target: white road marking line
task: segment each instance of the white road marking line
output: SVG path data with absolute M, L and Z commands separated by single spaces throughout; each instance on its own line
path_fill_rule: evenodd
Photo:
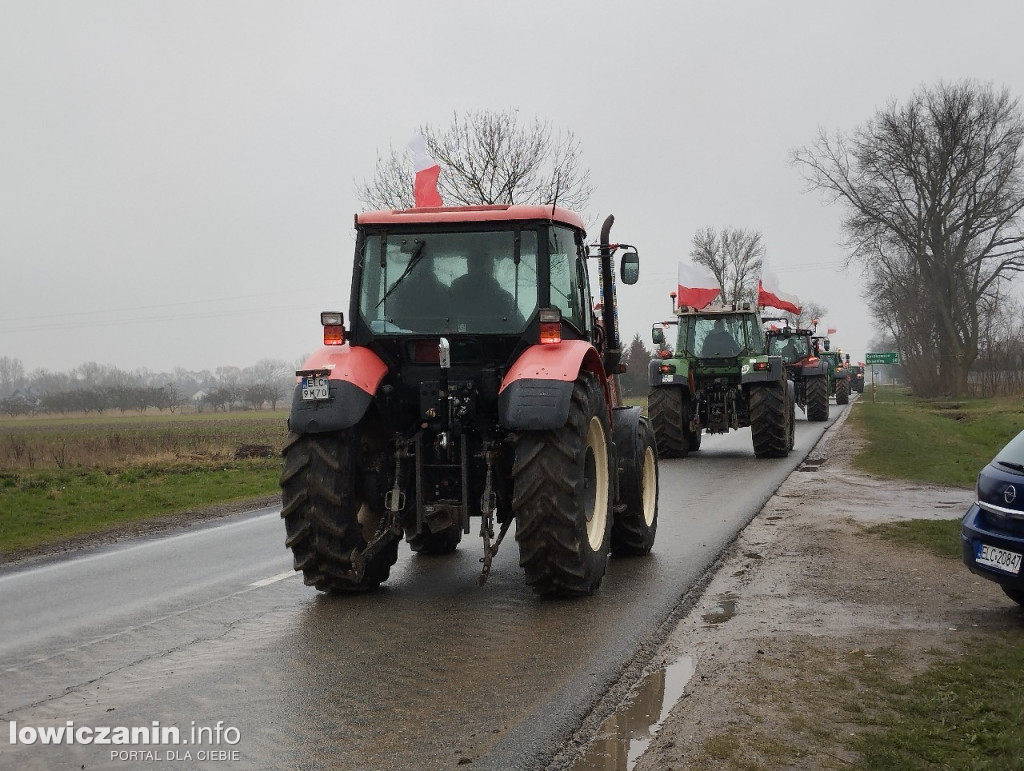
M 252 583 L 249 586 L 256 587 L 262 587 L 288 578 L 299 574 L 295 570 L 290 570 Z

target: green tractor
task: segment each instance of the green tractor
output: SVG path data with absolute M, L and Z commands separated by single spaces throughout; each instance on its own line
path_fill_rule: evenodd
M 814 342 L 814 329 L 792 329 L 788 325 L 781 328 L 769 328 L 765 334 L 769 354 L 781 356 L 788 375 L 794 386 L 796 403 L 805 413 L 808 421 L 819 422 L 827 420 L 829 416 L 829 362 L 820 357 Z M 787 322 L 784 318 L 763 319 L 765 322 L 780 321 Z
M 859 364 L 849 366 L 850 375 L 851 391 L 858 393 L 863 393 L 864 387 L 864 366 Z
M 849 368 L 849 355 L 844 355 L 841 350 L 832 351 L 828 338 L 819 336 L 812 339 L 819 348 L 819 356 L 828 363 L 829 379 L 829 395 L 835 398 L 837 405 L 845 405 L 849 403 L 849 397 L 851 389 L 851 378 Z
M 754 452 L 757 457 L 785 457 L 794 446 L 795 400 L 793 387 L 788 381 L 781 357 L 767 354 L 760 313 L 751 303 L 698 309 L 682 306 L 677 309 L 673 320 L 654 325 L 651 337 L 660 351 L 649 367 L 648 415 L 653 428 L 660 458 L 681 457 L 700 448 L 702 432 L 721 433 L 750 426 Z M 668 330 L 675 330 L 675 340 L 669 341 Z

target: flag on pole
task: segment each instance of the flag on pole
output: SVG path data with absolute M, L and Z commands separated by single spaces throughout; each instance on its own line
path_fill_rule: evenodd
M 443 206 L 443 201 L 438 191 L 437 184 L 440 168 L 439 164 L 427 154 L 425 141 L 422 135 L 418 133 L 410 141 L 408 147 L 413 151 L 413 162 L 415 174 L 413 190 L 414 196 L 414 207 L 438 207 Z
M 680 262 L 678 268 L 677 307 L 688 306 L 699 310 L 710 304 L 720 293 L 720 288 L 716 279 L 711 271 L 702 266 Z
M 768 268 L 763 260 L 758 287 L 757 305 L 766 306 L 789 312 L 799 316 L 801 311 L 800 300 L 794 295 L 782 292 L 779 286 L 778 279 Z
M 833 328 L 828 328 L 827 330 L 827 334 L 832 335 L 830 334 L 835 334 L 837 331 L 837 329 Z

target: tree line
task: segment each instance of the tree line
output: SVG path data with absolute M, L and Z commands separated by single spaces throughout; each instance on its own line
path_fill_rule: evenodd
M 193 371 L 177 368 L 171 372 L 127 371 L 90 362 L 65 372 L 56 372 L 40 369 L 26 373 L 20 359 L 0 356 L 0 413 L 13 417 L 18 415 L 121 412 L 145 412 L 151 409 L 172 413 L 183 411 L 227 411 L 239 409 L 274 409 L 293 392 L 295 367 L 279 360 L 263 360 L 247 368 L 225 366 L 210 370 Z

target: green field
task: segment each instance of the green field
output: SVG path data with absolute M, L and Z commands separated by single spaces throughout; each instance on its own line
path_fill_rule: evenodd
M 14 419 L 0 420 L 0 555 L 103 531 L 122 524 L 276 493 L 281 466 L 279 451 L 286 437 L 286 411 L 179 415 Z
M 873 402 L 863 397 L 857 401 L 849 419 L 852 426 L 864 430 L 869 444 L 854 462 L 858 468 L 869 473 L 927 483 L 969 488 L 974 486 L 978 473 L 1007 441 L 1024 429 L 1024 399 L 925 400 L 898 394 L 895 405 L 892 400 Z

